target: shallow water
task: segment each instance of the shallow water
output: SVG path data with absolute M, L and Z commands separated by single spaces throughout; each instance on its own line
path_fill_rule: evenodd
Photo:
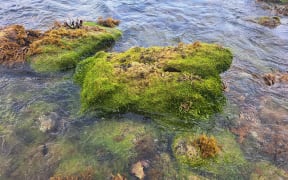
M 44 30 L 49 28 L 55 19 L 64 20 L 71 18 L 76 18 L 88 20 L 95 20 L 100 16 L 107 17 L 111 16 L 122 21 L 119 28 L 123 31 L 123 38 L 115 44 L 114 51 L 123 51 L 135 46 L 175 45 L 181 42 L 189 43 L 196 41 L 201 41 L 220 44 L 229 48 L 233 51 L 234 59 L 232 66 L 222 77 L 228 88 L 226 94 L 228 101 L 224 113 L 216 116 L 217 126 L 228 128 L 238 136 L 238 141 L 248 159 L 253 161 L 265 159 L 284 169 L 288 170 L 288 148 L 282 145 L 288 143 L 287 137 L 288 133 L 288 85 L 267 86 L 261 78 L 264 74 L 277 71 L 283 72 L 288 71 L 288 17 L 281 17 L 282 24 L 276 28 L 272 29 L 255 24 L 248 20 L 254 17 L 272 14 L 269 10 L 263 10 L 260 5 L 251 0 L 192 0 L 188 2 L 183 0 L 172 1 L 144 0 L 107 1 L 87 0 L 56 1 L 52 0 L 16 0 L 8 1 L 0 0 L 0 26 L 11 24 L 23 24 L 27 28 Z M 79 88 L 73 84 L 70 74 L 48 75 L 44 76 L 32 73 L 27 67 L 23 68 L 8 69 L 0 68 L 0 122 L 6 126 L 18 126 L 31 119 L 51 113 L 36 112 L 32 116 L 30 111 L 33 105 L 46 104 L 45 108 L 57 113 L 62 123 L 61 128 L 51 136 L 43 138 L 52 145 L 56 137 L 75 132 L 83 132 L 81 128 L 77 131 L 73 128 L 65 128 L 74 122 L 76 127 L 95 120 L 90 117 L 80 117 L 77 113 L 80 107 Z M 14 156 L 21 154 L 14 152 L 15 150 L 2 140 L 2 154 L 0 160 L 4 159 L 10 167 Z M 16 137 L 17 143 L 13 143 L 16 148 L 23 148 L 21 144 L 24 140 Z M 16 178 L 18 174 L 12 171 L 18 168 L 11 167 L 10 171 L 5 173 Z M 37 140 L 39 147 L 44 140 Z M 0 137 L 4 138 L 6 133 L 2 133 Z

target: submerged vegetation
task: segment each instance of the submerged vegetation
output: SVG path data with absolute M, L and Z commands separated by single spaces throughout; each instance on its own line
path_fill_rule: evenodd
M 219 45 L 196 42 L 192 44 L 179 43 L 177 47 L 153 47 L 147 48 L 135 47 L 121 53 L 109 53 L 102 51 L 110 47 L 121 34 L 119 30 L 113 28 L 121 22 L 111 18 L 105 19 L 99 18 L 97 23 L 79 20 L 66 22 L 62 24 L 56 22 L 53 28 L 43 33 L 36 31 L 27 31 L 21 26 L 9 26 L 0 30 L 0 63 L 8 64 L 16 62 L 25 62 L 28 58 L 32 68 L 38 72 L 51 72 L 62 71 L 76 67 L 74 78 L 75 82 L 81 86 L 81 93 L 82 113 L 75 115 L 78 110 L 78 98 L 70 98 L 64 103 L 57 104 L 52 101 L 63 101 L 56 98 L 43 101 L 37 100 L 29 102 L 26 108 L 21 108 L 14 113 L 22 112 L 21 120 L 8 117 L 0 121 L 0 161 L 5 163 L 0 164 L 0 178 L 14 179 L 20 177 L 28 179 L 72 180 L 111 179 L 115 180 L 136 179 L 259 179 L 287 178 L 287 173 L 266 162 L 260 162 L 255 165 L 246 160 L 233 135 L 225 129 L 209 127 L 210 131 L 201 127 L 199 122 L 210 125 L 208 121 L 215 113 L 221 112 L 225 102 L 224 89 L 220 74 L 226 71 L 231 65 L 233 56 L 230 50 Z M 263 76 L 263 80 L 267 85 L 272 86 L 288 83 L 287 73 L 270 73 Z M 263 18 L 258 23 L 264 25 L 269 24 L 278 25 L 280 21 L 279 17 Z M 173 131 L 167 129 L 163 130 L 161 122 L 165 122 Z M 22 97 L 26 100 L 35 95 L 27 91 L 28 97 Z M 181 132 L 175 131 L 178 125 L 184 127 Z M 7 128 L 10 121 L 14 122 L 15 126 Z M 83 118 L 84 114 L 89 116 L 92 110 L 93 117 Z M 72 80 L 70 74 L 62 78 Z M 53 86 L 54 93 L 58 86 Z M 69 108 L 61 109 L 61 105 Z M 72 91 L 62 91 L 68 94 Z M 150 120 L 160 123 L 150 123 Z M 11 155 L 15 156 L 9 159 Z
M 279 169 L 270 163 L 266 161 L 261 161 L 263 162 L 257 162 L 254 168 L 253 167 L 253 171 L 251 174 L 250 179 L 252 180 L 256 180 L 281 179 L 288 179 L 288 173 L 281 169 Z
M 188 165 L 195 169 L 208 173 L 212 174 L 216 177 L 236 179 L 242 179 L 243 177 L 241 173 L 246 171 L 249 169 L 246 169 L 248 164 L 243 155 L 233 136 L 228 132 L 224 131 L 222 132 L 216 133 L 212 136 L 205 135 L 191 132 L 177 135 L 174 140 L 172 147 L 172 149 L 178 161 Z
M 222 107 L 225 102 L 225 98 L 222 93 L 223 89 L 219 73 L 220 74 L 229 68 L 232 61 L 232 55 L 230 51 L 218 45 L 214 45 L 197 42 L 195 43 L 186 45 L 181 43 L 176 47 L 158 47 L 144 48 L 136 47 L 122 53 L 109 53 L 101 52 L 79 63 L 76 70 L 75 79 L 77 83 L 81 85 L 82 89 L 81 94 L 81 99 L 83 110 L 92 109 L 101 110 L 107 112 L 133 112 L 163 115 L 164 114 L 173 117 L 193 119 L 206 119 L 213 114 L 221 111 Z
M 274 28 L 281 24 L 280 18 L 277 16 L 270 17 L 265 16 L 261 17 L 256 18 L 255 22 L 263 26 L 268 26 L 266 27 Z
M 288 16 L 288 0 L 256 0 L 259 2 L 263 2 L 266 4 L 263 6 L 265 9 L 269 9 L 271 10 L 273 14 L 279 15 Z

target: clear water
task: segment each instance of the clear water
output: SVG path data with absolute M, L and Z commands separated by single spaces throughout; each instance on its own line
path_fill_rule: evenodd
M 265 159 L 282 168 L 288 170 L 288 149 L 287 145 L 288 125 L 288 85 L 267 86 L 261 78 L 264 74 L 277 71 L 283 72 L 288 71 L 288 17 L 281 17 L 282 24 L 276 28 L 272 29 L 255 24 L 247 20 L 257 16 L 271 15 L 270 11 L 262 9 L 260 5 L 251 0 L 193 0 L 189 1 L 179 0 L 174 1 L 142 0 L 109 1 L 87 0 L 46 0 L 42 1 L 36 0 L 14 0 L 10 1 L 0 0 L 0 26 L 12 24 L 23 24 L 27 28 L 44 30 L 49 28 L 55 19 L 64 20 L 71 18 L 76 18 L 88 20 L 96 20 L 99 16 L 116 18 L 121 20 L 120 28 L 123 32 L 123 38 L 115 44 L 114 51 L 124 51 L 133 46 L 142 46 L 147 47 L 157 45 L 175 45 L 180 42 L 188 42 L 201 41 L 220 44 L 230 48 L 234 55 L 234 60 L 231 68 L 221 76 L 229 89 L 226 93 L 228 100 L 224 113 L 216 116 L 216 126 L 227 128 L 239 136 L 239 128 L 245 135 L 238 137 L 239 143 L 247 158 L 252 161 Z M 1 162 L 0 169 L 4 169 L 1 173 L 18 179 L 16 157 L 18 164 L 21 151 L 26 152 L 29 146 L 23 145 L 27 141 L 15 132 L 15 127 L 20 127 L 31 119 L 37 119 L 40 115 L 48 116 L 52 111 L 57 113 L 61 122 L 61 127 L 53 134 L 36 141 L 33 146 L 39 149 L 43 143 L 52 144 L 60 137 L 72 136 L 73 132 L 82 134 L 85 128 L 80 128 L 99 119 L 94 117 L 82 117 L 77 113 L 80 107 L 79 88 L 73 84 L 70 74 L 46 75 L 46 76 L 35 74 L 26 67 L 7 69 L 1 66 L 0 71 L 0 125 L 5 126 L 5 131 L 0 132 L 1 154 L 0 158 Z M 43 180 L 51 174 L 50 170 L 44 171 L 36 177 Z M 32 106 L 45 106 L 37 112 L 31 112 Z

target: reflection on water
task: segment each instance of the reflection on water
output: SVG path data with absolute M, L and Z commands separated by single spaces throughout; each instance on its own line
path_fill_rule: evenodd
M 231 69 L 222 75 L 223 78 L 229 89 L 226 93 L 228 100 L 225 115 L 219 115 L 219 124 L 227 126 L 232 132 L 238 136 L 238 140 L 248 158 L 253 160 L 266 159 L 283 168 L 288 169 L 288 149 L 287 145 L 288 121 L 288 91 L 287 86 L 267 86 L 262 79 L 263 74 L 278 71 L 284 72 L 288 70 L 288 17 L 282 17 L 282 25 L 273 30 L 247 21 L 250 17 L 269 15 L 269 11 L 262 10 L 253 0 L 230 0 L 224 1 L 200 0 L 186 1 L 182 0 L 172 1 L 143 0 L 139 1 L 129 0 L 122 1 L 74 0 L 69 1 L 65 0 L 58 1 L 48 0 L 41 1 L 37 0 L 14 0 L 10 1 L 0 0 L 0 26 L 17 23 L 22 24 L 29 28 L 47 29 L 56 18 L 62 20 L 77 17 L 87 20 L 95 20 L 100 16 L 106 17 L 111 16 L 121 20 L 120 28 L 123 32 L 123 37 L 115 46 L 114 51 L 123 51 L 133 46 L 174 45 L 180 42 L 192 42 L 197 40 L 216 43 L 231 48 L 235 57 Z M 29 119 L 37 119 L 44 114 L 32 112 L 35 105 L 43 113 L 51 111 L 57 113 L 64 127 L 66 122 L 79 120 L 77 113 L 79 109 L 79 89 L 71 81 L 70 76 L 40 76 L 29 71 L 22 72 L 16 69 L 9 70 L 2 68 L 0 72 L 0 119 L 2 124 L 30 126 L 34 129 L 33 122 Z M 2 130 L 0 124 L 0 141 L 2 145 L 0 160 L 5 160 L 0 169 L 12 164 L 11 154 L 21 154 L 19 149 L 27 147 L 21 143 L 23 139 L 6 134 L 13 133 Z M 53 135 L 52 137 L 40 137 L 33 140 L 41 148 L 42 140 L 52 143 L 57 136 Z M 15 147 L 9 146 L 7 138 L 4 142 L 5 133 L 10 140 Z M 5 173 L 12 173 L 18 167 L 11 167 L 10 171 Z M 27 135 L 25 141 L 29 141 L 31 135 Z M 14 175 L 21 174 L 19 168 Z M 59 131 L 54 134 L 61 134 Z

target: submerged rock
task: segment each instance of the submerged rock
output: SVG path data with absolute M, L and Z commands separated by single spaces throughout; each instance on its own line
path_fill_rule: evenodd
M 256 0 L 259 2 L 263 2 L 263 8 L 271 10 L 274 15 L 281 15 L 288 16 L 288 1 L 286 0 Z
M 284 3 L 288 1 L 286 0 L 258 0 L 256 1 L 261 1 L 273 3 Z
M 58 121 L 59 121 L 59 117 L 57 113 L 55 113 L 53 112 L 46 116 L 47 115 L 44 115 L 40 116 L 38 120 L 39 120 L 40 124 L 40 128 L 39 126 L 40 131 L 45 132 L 43 133 L 51 131 L 56 130 Z
M 279 73 L 269 73 L 264 75 L 263 78 L 264 81 L 266 85 L 271 86 L 275 84 L 288 84 L 288 73 L 283 73 L 277 72 Z
M 262 162 L 258 162 L 253 169 L 253 171 L 250 177 L 251 180 L 262 180 L 277 179 L 281 180 L 288 179 L 288 173 L 281 169 L 276 167 L 268 162 L 264 161 Z
M 141 166 L 147 168 L 149 163 L 144 160 L 138 158 L 138 153 L 142 153 L 137 147 L 138 142 L 146 143 L 145 141 L 141 141 L 143 136 L 147 136 L 156 137 L 155 129 L 151 125 L 129 120 L 124 120 L 126 121 L 110 119 L 109 121 L 98 122 L 86 128 L 82 129 L 83 135 L 82 133 L 75 142 L 75 138 L 71 138 L 72 143 L 61 142 L 57 143 L 62 148 L 65 153 L 61 159 L 61 161 L 54 173 L 54 178 L 59 177 L 79 177 L 87 168 L 91 168 L 92 172 L 91 177 L 93 179 L 106 179 L 114 173 L 118 173 L 120 174 L 112 177 L 112 179 L 130 179 L 131 176 L 127 175 L 131 169 L 131 165 L 136 162 L 141 162 Z M 49 149 L 49 154 L 52 150 Z M 73 132 L 73 136 L 76 136 Z
M 99 17 L 97 21 L 98 24 L 106 27 L 112 27 L 112 28 L 119 25 L 120 23 L 120 21 L 118 20 L 116 20 L 110 17 L 111 18 L 104 19 L 101 17 Z
M 198 165 L 202 163 L 202 160 L 209 158 L 213 158 L 217 156 L 220 152 L 220 148 L 216 140 L 213 136 L 209 137 L 203 134 L 202 135 L 196 136 L 185 136 L 176 138 L 174 142 L 173 149 L 176 155 L 185 157 L 185 159 L 188 158 L 184 161 L 190 162 L 188 163 L 194 166 L 194 165 Z
M 265 16 L 261 17 L 259 17 L 255 19 L 255 21 L 258 25 L 259 24 L 263 26 L 266 26 L 272 28 L 274 28 L 281 24 L 280 18 L 276 16 L 271 17 Z
M 180 134 L 175 137 L 172 147 L 173 152 L 177 160 L 180 162 L 205 173 L 209 173 L 215 178 L 220 177 L 224 179 L 227 178 L 236 179 L 240 178 L 241 179 L 246 170 L 245 169 L 248 164 L 245 159 L 241 151 L 239 146 L 234 139 L 232 135 L 228 132 L 215 133 L 215 137 L 211 136 L 211 137 L 200 135 L 196 133 L 188 133 Z
M 232 61 L 232 55 L 230 51 L 218 45 L 208 44 L 197 42 L 193 44 L 180 44 L 176 47 L 157 47 L 145 48 L 135 47 L 123 53 L 110 53 L 101 52 L 92 57 L 80 62 L 76 69 L 75 80 L 82 86 L 81 97 L 83 110 L 96 109 L 108 112 L 126 112 L 128 111 L 161 115 L 165 114 L 172 117 L 177 117 L 193 119 L 206 119 L 211 115 L 222 110 L 222 107 L 225 102 L 221 80 L 219 74 L 223 72 L 229 68 Z

